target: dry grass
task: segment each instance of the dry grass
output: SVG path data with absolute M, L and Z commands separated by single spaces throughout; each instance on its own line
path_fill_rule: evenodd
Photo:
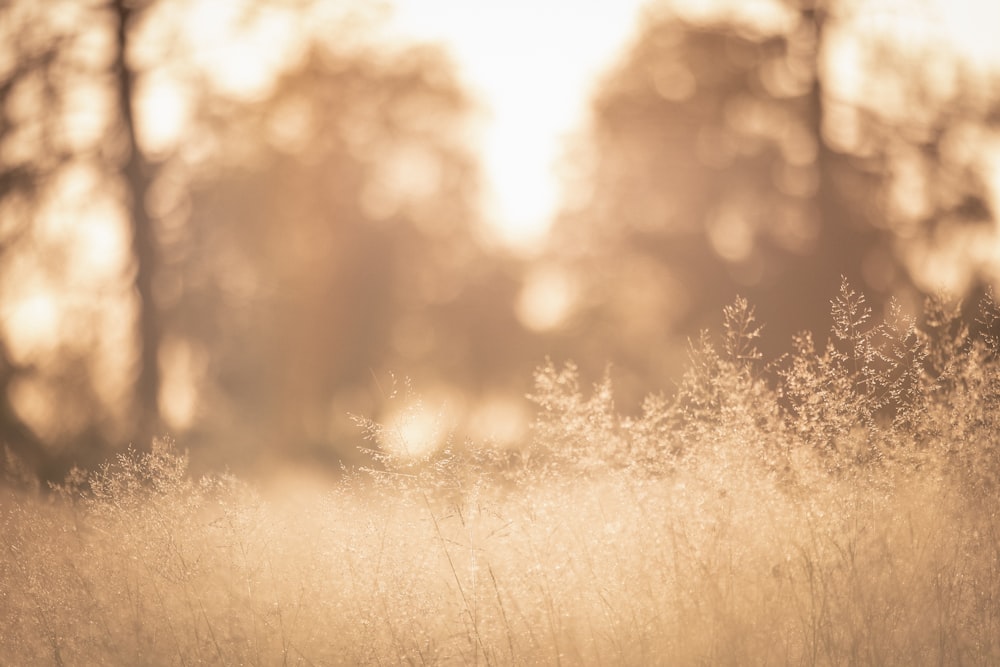
M 126 453 L 92 475 L 77 474 L 51 494 L 7 494 L 0 505 L 0 661 L 4 664 L 276 664 L 837 665 L 1000 664 L 1000 503 L 996 491 L 1000 376 L 989 326 L 977 338 L 951 319 L 952 341 L 942 343 L 932 316 L 921 330 L 911 322 L 859 323 L 858 297 L 846 285 L 833 309 L 842 324 L 823 353 L 802 338 L 793 355 L 768 368 L 751 345 L 758 332 L 745 302 L 726 310 L 728 334 L 719 353 L 706 341 L 696 346 L 691 370 L 674 397 L 652 397 L 639 418 L 616 415 L 610 383 L 602 382 L 586 397 L 573 367 L 539 369 L 535 397 L 540 409 L 534 439 L 517 462 L 474 451 L 403 462 L 380 456 L 371 470 L 353 471 L 336 488 L 266 498 L 232 478 L 191 479 L 183 456 L 161 442 L 149 453 Z

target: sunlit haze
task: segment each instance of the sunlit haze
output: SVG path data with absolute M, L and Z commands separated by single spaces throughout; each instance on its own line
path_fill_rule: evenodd
M 0 0 L 0 665 L 673 665 L 999 665 L 1000 658 L 1000 0 Z
M 588 97 L 597 75 L 608 66 L 634 29 L 641 0 L 550 0 L 545 3 L 430 0 L 399 0 L 393 23 L 403 36 L 440 42 L 452 52 L 464 82 L 486 107 L 487 122 L 482 135 L 482 161 L 489 189 L 484 207 L 487 219 L 503 241 L 526 250 L 543 235 L 560 200 L 556 169 L 563 150 L 562 140 L 582 123 Z
M 652 4 L 641 0 L 550 0 L 546 3 L 431 0 L 397 0 L 388 12 L 389 22 L 379 33 L 384 39 L 431 42 L 444 47 L 456 66 L 461 83 L 471 92 L 480 112 L 476 146 L 485 178 L 481 213 L 497 240 L 515 249 L 531 251 L 544 236 L 561 201 L 559 166 L 567 158 L 566 139 L 584 128 L 589 100 L 600 75 L 609 69 L 634 36 L 642 11 Z M 217 83 L 237 94 L 254 94 L 279 65 L 276 59 L 288 58 L 297 40 L 288 13 L 264 13 L 248 27 L 234 25 L 236 5 L 190 0 L 185 38 L 196 58 Z M 977 66 L 988 67 L 1000 60 L 1000 45 L 989 27 L 1000 23 L 1000 4 L 969 0 L 928 2 L 930 11 L 910 20 L 899 20 L 908 10 L 907 6 L 888 0 L 856 18 L 861 30 L 896 34 L 908 43 L 948 43 Z M 166 148 L 182 133 L 187 102 L 176 82 L 162 72 L 145 80 L 139 102 L 147 150 Z M 745 20 L 774 25 L 784 14 L 776 3 L 760 0 L 735 4 L 724 0 L 660 3 L 694 20 L 737 13 Z M 218 27 L 215 33 L 205 32 L 209 24 Z M 150 46 L 143 45 L 137 51 L 144 54 Z M 275 48 L 260 48 L 263 42 Z
M 454 57 L 464 84 L 475 94 L 487 113 L 481 137 L 481 160 L 488 184 L 483 214 L 501 241 L 521 250 L 529 250 L 543 237 L 560 202 L 559 163 L 565 156 L 564 140 L 584 123 L 589 96 L 600 74 L 608 69 L 633 36 L 643 8 L 653 4 L 639 0 L 550 0 L 545 3 L 431 0 L 397 0 L 392 25 L 403 37 L 442 43 Z M 932 0 L 929 4 L 934 21 L 920 15 L 915 26 L 900 20 L 913 6 L 888 0 L 859 18 L 861 23 L 876 32 L 897 32 L 907 41 L 948 43 L 980 67 L 1000 62 L 1000 43 L 991 27 L 1000 24 L 1000 2 Z M 783 12 L 777 3 L 760 0 L 738 3 L 716 0 L 667 3 L 680 14 L 696 19 L 736 13 L 751 21 L 770 24 L 780 21 Z
M 712 193 L 683 215 L 703 225 L 709 260 L 739 268 L 739 287 L 763 284 L 761 242 L 769 233 L 802 252 L 815 233 L 786 234 L 766 215 L 755 221 L 750 174 L 735 168 L 734 182 L 705 167 L 705 155 L 685 148 L 683 137 L 655 144 L 688 119 L 675 114 L 691 96 L 713 94 L 711 81 L 696 81 L 681 49 L 657 61 L 680 73 L 684 86 L 656 84 L 646 100 L 618 99 L 627 112 L 618 127 L 593 101 L 630 77 L 647 78 L 657 64 L 632 62 L 652 27 L 676 15 L 711 48 L 707 63 L 725 62 L 710 35 L 762 25 L 762 34 L 789 35 L 801 17 L 776 0 L 511 0 L 387 0 L 375 3 L 305 0 L 298 4 L 252 0 L 174 0 L 150 3 L 129 37 L 128 60 L 137 73 L 133 100 L 138 148 L 157 169 L 144 203 L 178 248 L 162 293 L 175 297 L 203 282 L 225 284 L 227 297 L 261 296 L 275 279 L 272 263 L 296 266 L 295 286 L 320 282 L 302 249 L 347 273 L 327 275 L 327 290 L 315 292 L 328 308 L 330 291 L 348 294 L 329 317 L 352 319 L 373 328 L 355 340 L 391 339 L 384 363 L 406 373 L 438 346 L 451 354 L 470 333 L 446 337 L 427 309 L 459 298 L 462 254 L 443 248 L 467 235 L 478 253 L 511 248 L 529 260 L 510 285 L 494 284 L 473 301 L 499 310 L 515 327 L 454 356 L 484 368 L 502 341 L 527 357 L 544 351 L 506 340 L 514 334 L 546 335 L 566 331 L 588 304 L 608 298 L 614 339 L 630 350 L 647 345 L 626 343 L 630 331 L 658 341 L 699 298 L 693 293 L 725 272 L 701 265 L 692 279 L 679 279 L 677 258 L 624 257 L 612 243 L 603 249 L 609 266 L 621 264 L 624 287 L 599 296 L 580 270 L 544 253 L 566 241 L 564 235 L 545 248 L 555 216 L 576 222 L 574 206 L 593 209 L 592 218 L 571 226 L 585 231 L 606 224 L 621 234 L 660 224 L 693 189 Z M 37 212 L 28 251 L 13 254 L 0 285 L 0 321 L 8 323 L 4 344 L 16 360 L 26 364 L 72 343 L 118 350 L 129 337 L 129 281 L 135 257 L 129 243 L 130 209 L 100 167 L 83 159 L 58 169 Z M 924 54 L 956 54 L 980 74 L 1000 63 L 1000 3 L 971 0 L 845 0 L 827 5 L 834 13 L 817 54 L 832 118 L 840 102 L 870 104 L 867 93 L 883 94 L 880 111 L 895 103 L 897 124 L 914 101 L 868 71 L 871 45 L 889 37 L 910 54 L 944 105 L 960 84 L 951 60 Z M 188 187 L 214 190 L 245 177 L 226 170 L 271 143 L 304 167 L 310 144 L 324 132 L 341 132 L 350 166 L 334 176 L 325 165 L 300 192 L 273 175 L 246 190 L 270 192 L 268 203 L 315 198 L 317 208 L 268 213 L 267 231 L 280 224 L 303 225 L 303 245 L 289 244 L 290 260 L 249 247 L 238 260 L 232 244 L 210 253 L 193 240 L 206 229 Z M 886 255 L 904 247 L 915 287 L 962 290 L 977 271 L 996 276 L 1000 265 L 1000 226 L 990 218 L 979 227 L 959 227 L 920 246 L 904 233 L 865 259 L 865 278 L 871 286 L 889 287 Z M 174 429 L 198 424 L 201 387 L 214 377 L 208 348 L 175 331 L 158 342 L 162 417 Z M 69 152 L 95 156 L 108 152 L 116 121 L 112 78 L 78 76 L 65 85 L 65 138 Z M 364 270 L 389 271 L 384 247 L 355 268 L 336 254 L 361 252 L 369 227 L 354 229 L 350 209 L 356 202 L 372 226 L 410 215 L 415 228 L 435 239 L 428 247 L 408 246 L 400 264 L 412 267 L 417 256 L 428 264 L 399 280 L 404 289 L 381 292 Z M 454 93 L 441 108 L 413 105 L 371 65 L 425 44 L 441 47 Z M 992 209 L 1000 207 L 1000 139 L 989 124 L 947 128 L 945 168 L 978 168 Z M 308 92 L 282 90 L 307 63 L 317 42 L 356 65 L 364 62 L 361 92 L 342 86 L 345 110 L 310 112 L 310 103 L 328 105 L 322 85 L 311 81 Z M 14 164 L 41 148 L 31 124 L 44 116 L 32 104 L 45 88 L 29 77 L 3 103 L 4 120 L 19 132 L 0 127 L 0 158 Z M 933 178 L 911 152 L 885 171 L 894 212 L 914 219 L 929 214 Z M 367 113 L 376 108 L 411 128 L 438 121 L 476 166 L 447 183 L 432 142 L 395 137 Z M 703 129 L 754 145 L 778 137 L 788 120 L 760 112 L 786 104 L 773 89 L 737 115 L 765 127 L 735 127 L 733 118 L 698 111 Z M 786 177 L 772 193 L 793 211 L 815 185 L 816 138 L 807 132 L 803 151 L 781 167 Z M 224 148 L 206 116 L 215 97 L 235 106 L 224 124 L 265 111 L 270 121 Z M 99 68 L 114 48 L 108 24 L 79 19 L 80 61 Z M 18 410 L 54 416 L 56 403 L 21 382 L 9 391 Z M 135 361 L 125 354 L 108 355 L 95 391 L 108 397 L 127 390 L 114 378 Z M 212 280 L 188 275 L 177 257 L 204 251 L 217 265 Z M 402 293 L 416 305 L 397 320 L 380 320 L 377 311 Z M 57 8 L 64 29 L 84 14 L 83 5 L 67 0 Z M 326 201 L 326 178 L 336 178 L 346 200 Z M 493 438 L 505 420 L 476 417 Z M 335 210 L 339 227 L 308 227 Z M 211 216 L 213 230 L 219 215 L 244 216 L 226 204 Z M 974 98 L 990 96 L 979 84 L 962 84 Z M 715 91 L 732 101 L 747 97 L 738 88 Z M 190 166 L 217 149 L 202 175 Z M 354 301 L 358 283 L 372 284 L 372 293 Z M 731 158 L 718 144 L 713 169 Z M 1 210 L 16 211 L 18 198 L 6 198 Z M 74 313 L 93 330 L 70 325 Z M 509 414 L 500 400 L 488 413 Z M 403 213 L 403 200 L 424 201 Z M 340 406 L 340 395 L 316 401 Z M 620 169 L 600 172 L 591 161 Z M 399 93 L 393 104 L 372 103 Z M 305 331 L 316 328 L 311 309 Z M 54 248 L 74 259 L 63 264 Z M 841 257 L 832 272 L 847 270 Z

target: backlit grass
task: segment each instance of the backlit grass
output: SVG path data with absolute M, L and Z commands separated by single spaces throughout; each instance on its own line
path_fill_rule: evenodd
M 1000 664 L 1000 510 L 997 414 L 1000 403 L 995 307 L 987 301 L 971 334 L 952 305 L 932 301 L 919 327 L 897 311 L 878 323 L 858 295 L 845 285 L 834 301 L 831 343 L 820 347 L 803 335 L 788 356 L 765 365 L 752 344 L 759 332 L 750 307 L 740 300 L 727 310 L 721 346 L 705 339 L 693 345 L 691 368 L 673 395 L 651 395 L 640 416 L 619 416 L 607 380 L 586 390 L 573 366 L 544 365 L 536 375 L 537 420 L 531 441 L 516 456 L 466 446 L 407 461 L 383 453 L 330 489 L 305 488 L 272 496 L 226 476 L 192 479 L 177 448 L 158 442 L 149 453 L 127 452 L 95 472 L 75 474 L 52 493 L 6 493 L 0 506 L 0 662 L 13 665 L 170 664 L 422 664 L 687 665 Z M 367 423 L 367 433 L 377 439 L 380 425 Z

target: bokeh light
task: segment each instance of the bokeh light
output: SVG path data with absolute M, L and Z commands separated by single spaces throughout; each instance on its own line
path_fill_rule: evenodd
M 125 12 L 126 3 L 5 4 L 0 69 L 0 362 L 0 407 L 23 453 L 62 452 L 52 468 L 66 467 L 84 439 L 93 454 L 159 430 L 187 437 L 213 458 L 342 460 L 355 456 L 358 435 L 344 415 L 357 408 L 394 423 L 415 410 L 391 408 L 371 379 L 395 371 L 457 404 L 440 435 L 426 435 L 431 418 L 413 417 L 412 452 L 420 457 L 452 436 L 513 443 L 529 434 L 525 394 L 533 368 L 548 356 L 577 359 L 593 375 L 612 362 L 626 406 L 681 371 L 689 339 L 718 322 L 721 307 L 739 292 L 758 304 L 775 352 L 799 329 L 822 330 L 841 273 L 870 291 L 877 308 L 896 297 L 914 313 L 924 295 L 939 289 L 971 296 L 1000 281 L 1000 148 L 997 7 L 974 2 L 836 2 L 822 7 L 792 2 L 554 0 L 543 4 L 406 0 L 365 4 L 327 0 L 155 0 Z M 59 424 L 51 404 L 68 403 Z

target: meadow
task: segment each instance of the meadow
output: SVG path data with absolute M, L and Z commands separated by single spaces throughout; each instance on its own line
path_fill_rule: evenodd
M 12 665 L 428 665 L 1000 665 L 1000 373 L 997 305 L 988 296 L 971 319 L 945 298 L 930 299 L 918 322 L 896 308 L 880 319 L 846 282 L 832 301 L 832 328 L 822 345 L 803 333 L 781 359 L 763 360 L 754 345 L 761 332 L 750 305 L 738 298 L 724 313 L 721 335 L 692 341 L 690 368 L 669 394 L 650 394 L 637 415 L 620 415 L 608 377 L 588 386 L 573 365 L 542 365 L 531 397 L 538 409 L 530 440 L 515 452 L 461 442 L 413 461 L 379 449 L 387 427 L 362 418 L 362 435 L 370 439 L 370 465 L 347 470 L 336 484 L 274 495 L 227 475 L 192 476 L 181 448 L 160 440 L 147 451 L 125 451 L 96 471 L 77 471 L 51 490 L 6 490 L 0 503 L 0 663 Z

